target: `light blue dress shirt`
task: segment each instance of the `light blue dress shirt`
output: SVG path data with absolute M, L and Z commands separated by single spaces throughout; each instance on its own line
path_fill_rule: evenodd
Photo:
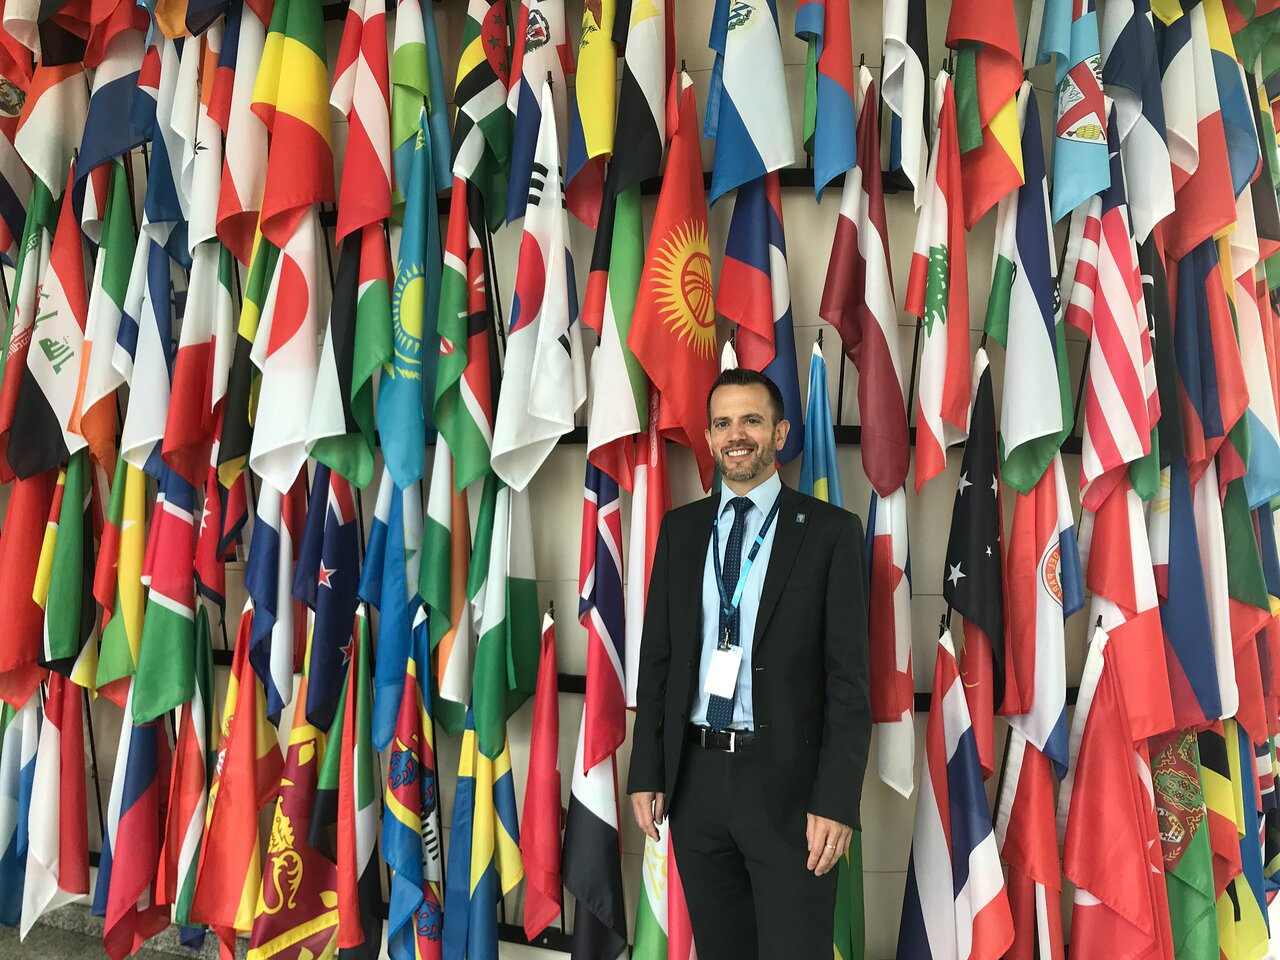
M 751 693 L 752 687 L 752 649 L 760 599 L 779 518 L 775 518 L 748 573 L 739 608 L 739 641 L 743 651 L 739 669 L 731 728 L 744 730 L 754 730 Z M 699 671 L 691 720 L 696 725 L 706 726 L 709 696 L 704 690 L 710 667 L 711 657 L 719 641 L 720 601 L 712 557 L 715 541 L 714 535 L 709 542 L 704 568 L 702 595 L 702 639 Z M 753 502 L 746 514 L 742 560 L 743 564 L 782 486 L 780 478 L 776 472 L 746 495 Z M 720 559 L 723 564 L 734 513 L 729 501 L 736 496 L 727 485 L 722 485 L 719 510 L 720 522 Z M 731 593 L 736 584 L 726 584 Z

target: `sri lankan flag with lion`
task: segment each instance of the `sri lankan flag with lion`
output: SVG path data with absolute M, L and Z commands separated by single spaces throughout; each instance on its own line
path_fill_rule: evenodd
M 703 436 L 706 425 L 706 397 L 717 374 L 716 351 L 716 325 L 697 109 L 689 75 L 681 74 L 678 122 L 674 131 L 646 257 L 628 344 L 662 398 L 659 430 L 663 436 L 693 449 L 704 489 L 710 488 L 714 465 Z

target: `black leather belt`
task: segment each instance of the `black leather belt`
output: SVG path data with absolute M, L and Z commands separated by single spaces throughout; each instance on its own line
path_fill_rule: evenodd
M 721 731 L 712 730 L 708 728 L 690 724 L 688 730 L 688 736 L 690 741 L 704 748 L 724 752 L 735 753 L 752 746 L 756 737 L 755 732 L 729 729 Z

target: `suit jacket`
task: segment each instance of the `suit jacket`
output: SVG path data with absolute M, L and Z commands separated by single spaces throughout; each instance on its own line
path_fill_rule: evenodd
M 860 797 L 871 736 L 864 531 L 858 516 L 783 485 L 774 544 L 763 584 L 752 653 L 753 710 L 756 744 L 768 772 L 759 789 L 769 814 L 780 823 L 804 811 L 858 828 Z M 650 582 L 642 640 L 628 792 L 659 791 L 666 793 L 668 809 L 680 802 L 678 777 L 682 754 L 687 746 L 688 720 L 697 689 L 701 642 L 703 571 L 719 496 L 712 496 L 667 512 L 661 525 Z

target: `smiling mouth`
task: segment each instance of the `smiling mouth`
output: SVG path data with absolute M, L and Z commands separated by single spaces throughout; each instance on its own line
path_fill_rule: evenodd
M 749 456 L 754 452 L 754 448 L 737 448 L 735 449 L 730 449 L 725 451 L 725 456 L 730 458 L 741 459 Z

